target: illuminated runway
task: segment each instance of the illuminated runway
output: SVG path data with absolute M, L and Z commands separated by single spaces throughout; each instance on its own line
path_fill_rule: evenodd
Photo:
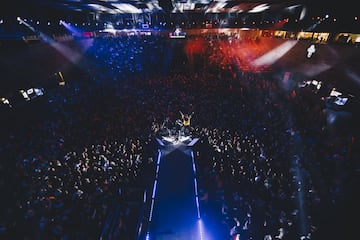
M 164 140 L 163 144 L 163 148 L 159 151 L 157 173 L 157 178 L 154 184 L 152 210 L 150 215 L 147 239 L 155 240 L 198 240 L 202 239 L 201 234 L 200 215 L 197 196 L 196 171 L 192 151 L 188 146 L 192 139 L 186 138 L 184 141 L 174 142 Z

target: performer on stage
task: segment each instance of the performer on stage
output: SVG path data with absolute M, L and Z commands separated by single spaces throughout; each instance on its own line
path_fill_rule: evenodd
M 194 113 L 193 111 L 191 114 L 185 114 L 180 111 L 179 111 L 181 115 L 182 125 L 182 129 L 181 129 L 184 134 L 189 134 L 191 129 L 191 119 Z

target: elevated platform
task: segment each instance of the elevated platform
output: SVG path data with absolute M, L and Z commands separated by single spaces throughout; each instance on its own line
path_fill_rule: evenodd
M 179 136 L 164 136 L 155 139 L 159 145 L 156 173 L 156 177 L 154 181 L 148 216 L 149 215 L 145 233 L 142 234 L 141 240 L 198 240 L 202 239 L 202 226 L 197 188 L 196 169 L 193 152 L 191 147 L 200 139 L 189 136 L 177 135 Z
M 190 147 L 195 145 L 199 138 L 193 138 L 190 136 L 182 136 L 178 137 L 166 137 L 158 138 L 156 139 L 160 146 L 175 145 L 185 145 Z

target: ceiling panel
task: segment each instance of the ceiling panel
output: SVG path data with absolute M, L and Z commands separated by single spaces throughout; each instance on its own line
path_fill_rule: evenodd
M 106 12 L 112 14 L 127 12 L 129 13 L 138 12 L 153 12 L 157 11 L 178 12 L 197 11 L 201 10 L 205 13 L 236 12 L 245 12 L 249 11 L 253 8 L 262 5 L 266 5 L 270 9 L 277 9 L 304 3 L 305 0 L 247 0 L 243 1 L 239 0 L 219 0 L 215 1 L 207 0 L 10 0 L 11 4 L 8 6 L 14 11 L 19 10 L 23 11 L 27 9 L 29 10 L 37 8 L 37 11 L 52 9 L 56 9 L 64 11 L 71 11 L 74 9 L 80 9 L 86 12 Z

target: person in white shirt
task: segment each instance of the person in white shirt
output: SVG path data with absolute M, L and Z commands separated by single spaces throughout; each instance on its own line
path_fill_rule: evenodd
M 313 44 L 311 45 L 307 48 L 307 58 L 311 58 L 312 56 L 316 51 L 315 45 Z

